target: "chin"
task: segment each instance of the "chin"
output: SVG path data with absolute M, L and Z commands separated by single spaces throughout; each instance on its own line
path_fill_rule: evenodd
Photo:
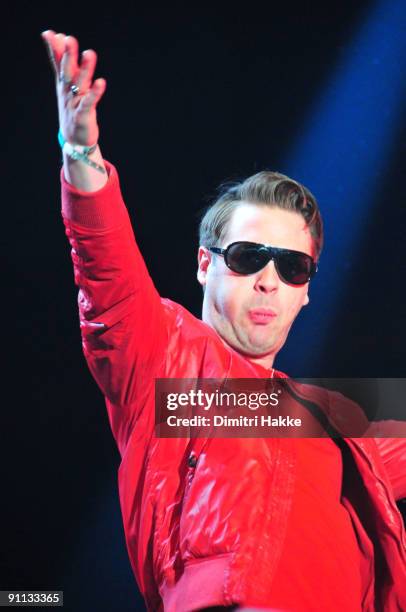
M 274 348 L 273 345 L 269 346 L 265 346 L 261 345 L 262 346 L 248 345 L 250 346 L 238 347 L 234 347 L 237 351 L 243 354 L 248 357 L 264 357 L 272 353 Z

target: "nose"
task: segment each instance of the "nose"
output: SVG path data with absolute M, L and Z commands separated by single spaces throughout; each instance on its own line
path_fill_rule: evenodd
M 269 293 L 274 292 L 277 288 L 280 280 L 276 270 L 275 265 L 272 259 L 265 267 L 258 272 L 256 276 L 255 287 L 256 290 L 262 293 Z

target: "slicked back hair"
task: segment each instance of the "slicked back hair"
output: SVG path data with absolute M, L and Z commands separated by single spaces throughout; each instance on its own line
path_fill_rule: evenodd
M 201 220 L 199 231 L 200 244 L 207 247 L 222 246 L 232 214 L 241 203 L 245 203 L 278 208 L 299 213 L 303 217 L 313 239 L 313 256 L 318 262 L 323 245 L 323 223 L 317 202 L 314 196 L 305 186 L 281 173 L 266 170 L 258 173 L 240 182 L 224 186 L 219 196 L 206 210 Z

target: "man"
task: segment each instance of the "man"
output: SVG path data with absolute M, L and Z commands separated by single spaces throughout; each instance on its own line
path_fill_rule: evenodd
M 201 226 L 198 278 L 204 289 L 202 322 L 176 303 L 159 297 L 136 245 L 114 167 L 103 160 L 97 141 L 96 105 L 105 91 L 104 79 L 93 80 L 97 54 L 87 50 L 78 66 L 78 41 L 50 31 L 43 33 L 55 72 L 64 163 L 62 171 L 62 210 L 79 290 L 79 307 L 84 352 L 92 373 L 105 396 L 110 422 L 122 459 L 119 474 L 120 500 L 129 556 L 139 586 L 149 610 L 184 611 L 248 606 L 276 610 L 400 610 L 406 607 L 406 559 L 404 527 L 395 502 L 406 494 L 405 455 L 402 440 L 382 439 L 378 446 L 374 439 L 323 439 L 159 438 L 155 436 L 154 387 L 155 378 L 263 379 L 284 377 L 272 365 L 300 309 L 308 303 L 308 283 L 315 271 L 322 244 L 322 226 L 317 204 L 307 188 L 278 173 L 260 173 L 225 193 L 206 215 Z M 341 403 L 339 395 L 326 394 L 328 407 Z

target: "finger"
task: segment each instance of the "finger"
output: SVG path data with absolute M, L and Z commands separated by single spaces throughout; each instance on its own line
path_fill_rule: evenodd
M 64 41 L 65 45 L 64 52 L 61 61 L 60 72 L 61 81 L 62 79 L 65 83 L 69 83 L 76 79 L 78 70 L 78 66 L 77 62 L 78 56 L 78 41 L 72 36 L 66 36 Z
M 97 53 L 93 50 L 87 50 L 82 53 L 82 60 L 79 68 L 79 72 L 75 83 L 79 86 L 80 90 L 86 93 L 91 87 L 97 61 Z
M 53 43 L 53 47 L 56 61 L 58 66 L 60 67 L 61 60 L 63 55 L 65 51 L 65 39 L 66 37 L 64 33 L 59 33 L 54 36 Z
M 56 55 L 54 45 L 54 41 L 56 34 L 51 30 L 47 30 L 43 32 L 42 31 L 41 36 L 45 45 L 48 56 L 52 67 L 56 77 L 58 77 L 59 73 L 59 66 L 56 60 Z
M 49 58 L 58 79 L 61 67 L 61 61 L 63 54 L 65 50 L 65 34 L 61 33 L 56 34 L 51 29 L 42 33 L 42 37 L 47 46 Z
M 98 103 L 103 95 L 106 89 L 106 82 L 104 78 L 100 78 L 95 80 L 91 88 L 81 99 L 80 103 L 78 107 L 78 112 L 89 112 L 92 108 L 96 107 Z

